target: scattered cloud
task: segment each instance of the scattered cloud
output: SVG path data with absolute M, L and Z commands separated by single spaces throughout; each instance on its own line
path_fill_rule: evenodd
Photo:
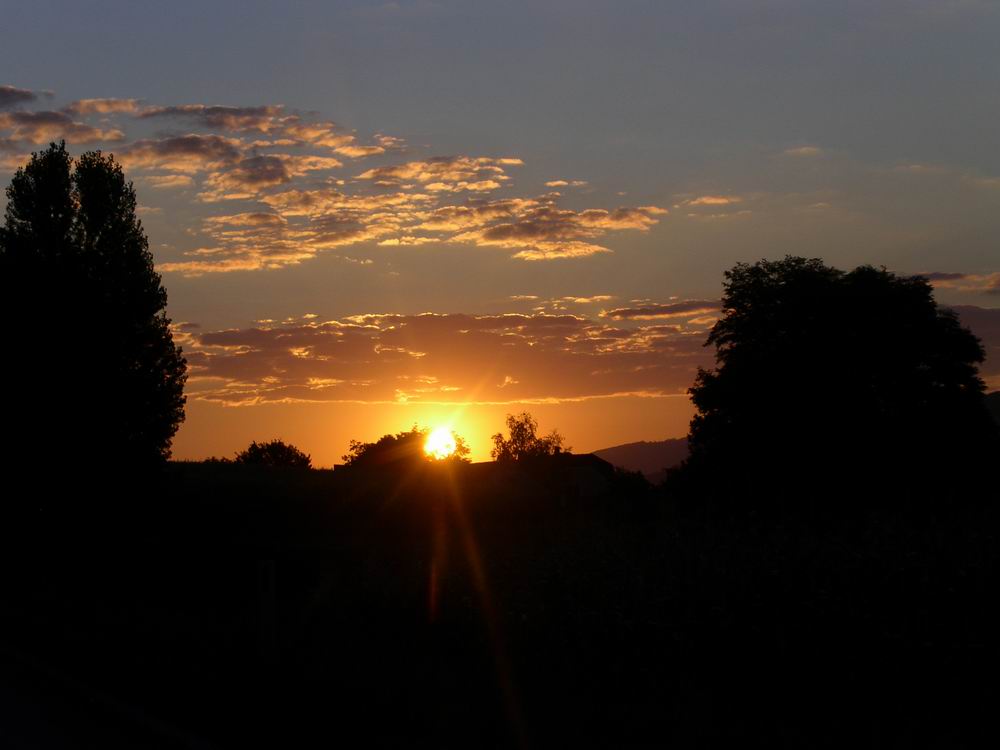
M 120 141 L 124 139 L 124 133 L 116 129 L 103 130 L 75 120 L 63 112 L 47 111 L 36 111 L 32 112 L 19 110 L 11 112 L 0 112 L 0 130 L 10 130 L 7 136 L 10 140 L 25 142 L 38 145 L 62 139 L 71 144 L 87 144 L 91 143 Z
M 480 246 L 492 246 L 518 250 L 513 257 L 525 260 L 545 260 L 580 257 L 609 252 L 609 248 L 590 241 L 610 231 L 627 229 L 645 231 L 658 222 L 658 216 L 667 213 L 665 209 L 653 206 L 633 208 L 621 208 L 610 211 L 602 209 L 588 209 L 580 212 L 559 208 L 552 197 L 546 197 L 517 208 L 509 221 L 502 221 L 455 235 L 451 241 L 475 243 Z
M 109 114 L 118 113 L 137 113 L 140 108 L 140 102 L 136 99 L 102 98 L 76 100 L 65 108 L 65 112 L 77 115 Z
M 235 405 L 298 401 L 512 402 L 573 400 L 630 393 L 650 395 L 680 394 L 688 387 L 699 365 L 708 365 L 710 356 L 703 346 L 706 330 L 676 325 L 615 326 L 579 315 L 538 313 L 400 315 L 375 313 L 324 321 L 314 316 L 242 329 L 206 331 L 191 327 L 183 331 L 185 351 L 190 367 L 190 398 Z
M 221 129 L 239 132 L 254 131 L 266 134 L 282 127 L 283 105 L 270 105 L 243 107 L 197 104 L 149 107 L 138 114 L 142 119 L 157 118 L 174 118 L 190 120 L 206 128 Z
M 960 292 L 994 294 L 1000 295 L 1000 272 L 981 274 L 970 274 L 950 272 L 933 272 L 920 274 L 926 278 L 937 288 L 943 288 L 955 290 Z
M 126 145 L 115 153 L 127 169 L 158 169 L 191 174 L 208 170 L 219 169 L 237 162 L 241 157 L 242 143 L 238 140 L 217 135 L 188 134 L 157 139 L 142 139 Z
M 61 111 L 0 111 L 0 152 L 4 164 L 23 159 L 24 146 L 64 138 L 71 143 L 116 143 L 114 154 L 138 184 L 152 191 L 191 190 L 190 200 L 206 204 L 242 201 L 233 221 L 218 216 L 194 225 L 177 255 L 158 266 L 161 271 L 191 275 L 277 268 L 300 263 L 325 251 L 359 243 L 398 248 L 450 243 L 508 250 L 513 258 L 532 261 L 586 257 L 612 251 L 605 237 L 615 231 L 649 231 L 667 210 L 656 206 L 568 209 L 559 204 L 563 196 L 554 191 L 537 197 L 518 196 L 494 197 L 495 192 L 512 186 L 511 170 L 524 163 L 517 157 L 456 155 L 400 160 L 392 158 L 406 146 L 400 137 L 377 133 L 363 141 L 334 122 L 287 110 L 284 105 L 232 106 L 213 104 L 148 105 L 134 98 L 91 98 L 75 100 Z M 155 134 L 126 142 L 120 121 L 132 128 L 167 120 L 179 121 L 194 132 Z M 38 94 L 7 86 L 0 91 L 8 104 L 35 100 Z M 378 165 L 344 174 L 344 161 L 380 157 Z M 585 180 L 549 180 L 549 186 L 583 187 Z M 101 128 L 73 118 L 99 117 Z M 277 217 L 264 223 L 245 218 L 264 215 Z
M 342 166 L 341 162 L 331 157 L 273 154 L 271 155 L 255 155 L 244 158 L 224 171 L 215 172 L 208 176 L 205 182 L 207 190 L 199 194 L 199 198 L 206 201 L 211 201 L 253 198 L 264 189 L 286 184 L 294 178 L 312 171 L 332 169 Z
M 142 178 L 143 182 L 157 189 L 182 188 L 192 187 L 193 183 L 193 179 L 188 175 L 180 174 L 170 174 L 168 175 L 147 175 Z
M 729 205 L 742 202 L 742 197 L 738 196 L 705 195 L 684 202 L 682 205 L 693 206 L 720 206 Z
M 617 320 L 646 320 L 657 319 L 690 318 L 711 313 L 717 313 L 721 308 L 721 303 L 716 300 L 686 300 L 663 303 L 649 303 L 638 307 L 618 308 L 601 312 L 601 316 Z
M 372 168 L 358 175 L 358 179 L 371 181 L 381 186 L 395 186 L 414 182 L 433 192 L 452 192 L 465 191 L 482 192 L 495 190 L 509 179 L 504 167 L 522 165 L 521 159 L 459 156 L 442 156 L 420 161 L 411 161 L 402 164 Z
M 0 109 L 35 101 L 39 98 L 38 93 L 27 89 L 20 88 L 10 85 L 0 85 Z

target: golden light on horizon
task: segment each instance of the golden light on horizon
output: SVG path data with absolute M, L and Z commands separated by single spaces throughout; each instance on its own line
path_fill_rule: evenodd
M 453 455 L 456 449 L 456 442 L 451 430 L 445 427 L 440 427 L 435 429 L 430 433 L 425 442 L 424 447 L 425 454 L 429 457 L 438 460 L 443 460 Z

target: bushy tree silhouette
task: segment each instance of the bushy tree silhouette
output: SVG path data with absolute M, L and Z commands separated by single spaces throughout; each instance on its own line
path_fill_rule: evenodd
M 463 438 L 452 431 L 452 437 L 455 444 L 452 454 L 444 459 L 437 459 L 428 455 L 424 448 L 431 430 L 414 425 L 410 430 L 383 436 L 375 442 L 350 441 L 349 452 L 342 457 L 346 467 L 398 467 L 430 461 L 457 463 L 468 463 L 467 456 L 471 451 Z
M 258 443 L 254 440 L 248 448 L 236 454 L 234 463 L 259 465 L 272 467 L 311 468 L 311 456 L 305 453 L 293 445 L 286 443 L 279 439 L 275 439 L 270 441 Z
M 494 446 L 491 452 L 492 459 L 502 462 L 515 461 L 543 456 L 553 455 L 569 449 L 563 449 L 564 438 L 555 430 L 540 439 L 537 435 L 538 423 L 527 411 L 518 415 L 508 415 L 506 421 L 509 437 L 505 439 L 502 433 L 497 433 L 492 436 Z
M 351 440 L 349 446 L 349 452 L 341 458 L 347 467 L 384 467 L 421 461 L 425 459 L 424 446 L 429 430 L 418 428 L 415 424 L 410 430 L 384 436 L 373 443 Z
M 186 363 L 173 339 L 165 309 L 167 299 L 136 212 L 136 192 L 112 157 L 98 152 L 84 153 L 74 164 L 63 144 L 52 144 L 16 172 L 7 191 L 5 219 L 0 234 L 0 303 L 8 329 L 8 365 L 3 368 L 0 387 L 9 405 L 7 432 L 12 445 L 7 454 L 11 460 L 33 459 L 20 446 L 37 455 L 39 445 L 51 446 L 50 459 L 58 455 L 60 461 L 114 463 L 122 469 L 156 464 L 169 457 L 171 441 L 184 416 Z
M 726 273 L 722 318 L 714 326 L 706 344 L 716 346 L 716 368 L 700 371 L 690 394 L 697 409 L 690 431 L 691 456 L 683 470 L 760 502 L 763 498 L 812 497 L 832 491 L 885 498 L 953 487 L 995 448 L 996 432 L 983 401 L 984 386 L 976 371 L 985 354 L 977 338 L 961 326 L 953 313 L 936 305 L 929 282 L 921 277 L 903 277 L 865 265 L 847 273 L 825 265 L 821 260 L 788 256 L 783 260 L 738 265 Z

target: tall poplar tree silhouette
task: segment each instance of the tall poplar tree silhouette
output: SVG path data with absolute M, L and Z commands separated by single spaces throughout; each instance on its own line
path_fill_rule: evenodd
M 174 344 L 166 312 L 167 296 L 154 266 L 144 229 L 136 215 L 136 193 L 115 159 L 98 151 L 85 153 L 74 163 L 61 142 L 33 155 L 28 163 L 17 171 L 7 189 L 7 204 L 0 240 L 0 303 L 7 332 L 7 364 L 0 374 L 0 387 L 9 412 L 4 436 L 6 460 L 32 464 L 41 461 L 86 463 L 132 469 L 154 465 L 169 457 L 171 441 L 184 417 L 186 364 L 179 347 Z

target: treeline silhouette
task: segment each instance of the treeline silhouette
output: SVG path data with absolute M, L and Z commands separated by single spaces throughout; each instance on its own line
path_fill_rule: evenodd
M 528 747 L 593 746 L 971 747 L 992 745 L 998 664 L 996 463 L 999 438 L 976 366 L 984 359 L 981 344 L 935 301 L 928 281 L 865 266 L 845 273 L 814 259 L 789 258 L 735 266 L 726 276 L 722 315 L 708 338 L 718 360 L 694 382 L 690 459 L 657 487 L 596 457 L 569 453 L 558 431 L 542 437 L 531 414 L 511 415 L 494 440 L 494 462 L 470 464 L 459 439 L 454 460 L 429 461 L 422 428 L 350 444 L 343 469 L 310 470 L 310 456 L 279 439 L 251 445 L 232 460 L 163 463 L 180 412 L 181 355 L 171 342 L 134 377 L 167 394 L 149 408 L 163 421 L 155 440 L 120 454 L 114 442 L 86 448 L 103 470 L 59 478 L 37 472 L 31 485 L 12 485 L 0 527 L 0 577 L 6 616 L 0 620 L 1 688 L 17 702 L 4 721 L 9 733 L 23 738 L 60 737 L 75 746 L 307 746 L 336 744 Z M 64 149 L 53 147 L 16 176 L 13 185 L 49 196 L 72 184 Z M 49 410 L 31 435 L 80 433 L 79 411 Z M 135 409 L 137 388 L 97 391 L 111 416 Z M 16 288 L 19 246 L 3 234 L 4 285 Z M 31 249 L 55 268 L 58 246 L 74 259 L 86 244 L 46 244 Z M 97 283 L 72 299 L 84 311 L 103 293 Z M 95 156 L 127 207 L 113 161 Z M 159 469 L 117 476 L 130 460 L 149 468 L 159 456 Z M 121 439 L 141 415 L 99 433 Z M 38 212 L 36 226 L 72 214 Z M 143 308 L 166 330 L 155 299 Z M 41 397 L 31 389 L 6 392 L 9 398 Z

